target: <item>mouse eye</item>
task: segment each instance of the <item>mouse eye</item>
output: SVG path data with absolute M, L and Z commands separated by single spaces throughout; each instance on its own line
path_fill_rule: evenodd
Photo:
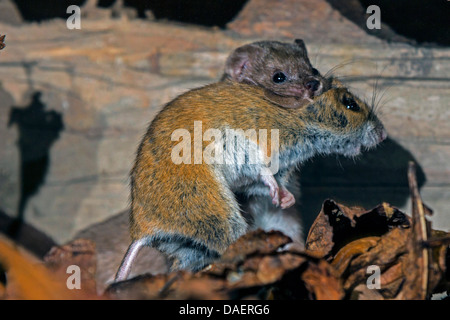
M 313 76 L 315 76 L 319 75 L 319 71 L 317 69 L 313 68 L 312 71 Z
M 282 83 L 286 81 L 286 75 L 282 72 L 276 72 L 273 76 L 272 80 L 274 80 L 272 81 L 278 84 Z
M 354 99 L 344 96 L 342 102 L 346 107 L 348 109 L 354 111 L 359 111 L 360 109 L 359 105 L 354 101 Z

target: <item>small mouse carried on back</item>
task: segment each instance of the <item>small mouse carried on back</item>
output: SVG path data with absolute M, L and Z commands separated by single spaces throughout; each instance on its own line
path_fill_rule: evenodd
M 264 88 L 264 94 L 267 99 L 276 104 L 282 107 L 289 108 L 298 108 L 312 102 L 312 97 L 316 96 L 329 89 L 331 81 L 323 77 L 318 70 L 311 65 L 304 41 L 300 39 L 296 39 L 293 43 L 287 43 L 275 41 L 260 41 L 244 45 L 236 49 L 231 53 L 226 62 L 225 71 L 222 80 L 228 79 L 235 82 L 251 84 Z
M 220 257 L 230 244 L 246 233 L 249 227 L 241 212 L 234 193 L 244 189 L 249 195 L 270 197 L 272 203 L 288 208 L 292 203 L 292 195 L 286 187 L 292 168 L 317 154 L 335 153 L 350 156 L 358 155 L 362 149 L 372 148 L 386 138 L 386 131 L 372 109 L 338 82 L 331 83 L 331 88 L 319 95 L 311 95 L 311 102 L 301 107 L 283 108 L 269 100 L 264 87 L 229 81 L 223 81 L 186 92 L 166 105 L 151 123 L 139 147 L 131 176 L 130 232 L 133 240 L 116 275 L 115 281 L 125 280 L 129 274 L 134 260 L 142 246 L 152 246 L 164 253 L 172 260 L 171 270 L 182 269 L 197 272 Z M 244 134 L 241 138 L 247 148 L 238 148 L 236 153 L 228 154 L 229 144 L 217 134 L 227 132 L 230 128 L 240 132 L 260 132 L 265 130 L 271 133 L 267 140 L 269 151 L 264 155 L 257 136 Z M 202 136 L 201 151 L 205 152 L 212 143 L 215 156 L 223 150 L 225 162 L 191 161 L 195 150 L 189 151 L 178 149 L 181 142 L 195 147 L 196 133 Z M 239 152 L 244 152 L 243 159 L 253 159 L 258 156 L 255 162 L 237 161 L 243 157 L 236 157 Z M 174 161 L 174 151 L 181 157 L 184 161 Z M 278 163 L 277 171 L 267 165 Z
M 323 77 L 317 69 L 312 66 L 307 51 L 304 41 L 297 38 L 293 43 L 287 43 L 276 41 L 259 41 L 244 45 L 234 50 L 226 60 L 222 81 L 230 81 L 258 86 L 264 89 L 264 95 L 266 99 L 283 108 L 298 108 L 312 102 L 312 98 L 329 89 L 332 81 Z M 267 231 L 274 230 L 280 231 L 291 238 L 292 242 L 285 249 L 304 250 L 303 226 L 299 207 L 293 204 L 300 198 L 299 171 L 293 168 L 293 172 L 290 176 L 287 186 L 293 196 L 288 208 L 274 205 L 267 197 L 255 196 L 250 196 L 247 189 L 242 190 L 237 195 L 244 215 L 253 229 L 259 228 Z

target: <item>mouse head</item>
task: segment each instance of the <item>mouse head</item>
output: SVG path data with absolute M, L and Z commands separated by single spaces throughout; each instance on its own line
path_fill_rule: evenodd
M 337 81 L 333 81 L 333 87 L 319 96 L 314 98 L 314 102 L 302 109 L 304 113 L 302 118 L 306 120 L 307 124 L 307 136 L 318 153 L 326 154 L 331 153 L 337 153 L 349 156 L 354 156 L 360 153 L 362 147 L 369 149 L 386 139 L 387 134 L 381 122 L 375 114 L 373 109 Z
M 268 91 L 266 95 L 272 101 L 277 99 L 277 96 L 284 97 L 294 97 L 298 100 L 304 100 L 303 105 L 309 102 L 312 97 L 319 95 L 330 87 L 328 80 L 321 76 L 320 72 L 311 65 L 303 40 L 298 39 L 291 43 L 285 43 L 274 41 L 266 41 L 256 42 L 239 47 L 231 54 L 227 60 L 225 68 L 225 76 L 232 79 L 233 81 L 252 84 L 260 86 L 264 88 Z M 299 107 L 297 106 L 285 106 L 288 107 Z

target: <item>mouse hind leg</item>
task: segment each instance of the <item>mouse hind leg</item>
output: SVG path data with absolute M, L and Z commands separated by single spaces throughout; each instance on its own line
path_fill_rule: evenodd
M 257 196 L 241 199 L 240 203 L 244 211 L 250 215 L 251 219 L 251 229 L 262 229 L 266 231 L 274 230 L 279 231 L 290 237 L 294 242 L 286 247 L 294 247 L 298 249 L 304 249 L 304 242 L 303 227 L 300 210 L 297 204 L 284 209 L 273 204 L 273 201 L 265 196 Z M 300 189 L 298 183 L 298 173 L 296 172 L 291 182 L 287 182 L 287 186 L 292 192 L 293 196 L 299 198 L 300 196 Z
M 170 268 L 171 271 L 182 270 L 188 270 L 194 272 L 199 271 L 219 258 L 220 258 L 220 253 L 202 244 L 185 237 L 175 236 L 172 239 L 168 239 L 160 243 L 157 247 L 159 250 L 163 252 L 172 260 L 172 264 Z
M 196 272 L 200 271 L 221 257 L 217 252 L 205 252 L 197 249 L 191 248 L 181 248 L 176 254 L 173 259 L 172 265 L 170 267 L 170 271 L 187 270 L 192 272 Z

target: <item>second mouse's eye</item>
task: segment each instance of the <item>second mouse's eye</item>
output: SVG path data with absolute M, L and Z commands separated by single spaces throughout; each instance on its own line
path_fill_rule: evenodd
M 282 72 L 276 72 L 273 76 L 272 80 L 274 81 L 272 82 L 279 84 L 285 82 L 287 78 L 285 74 Z
M 315 76 L 319 75 L 319 71 L 317 69 L 313 68 L 312 71 L 313 76 Z
M 359 105 L 355 102 L 355 100 L 349 97 L 344 96 L 342 102 L 346 107 L 348 109 L 354 111 L 359 111 L 360 109 Z

